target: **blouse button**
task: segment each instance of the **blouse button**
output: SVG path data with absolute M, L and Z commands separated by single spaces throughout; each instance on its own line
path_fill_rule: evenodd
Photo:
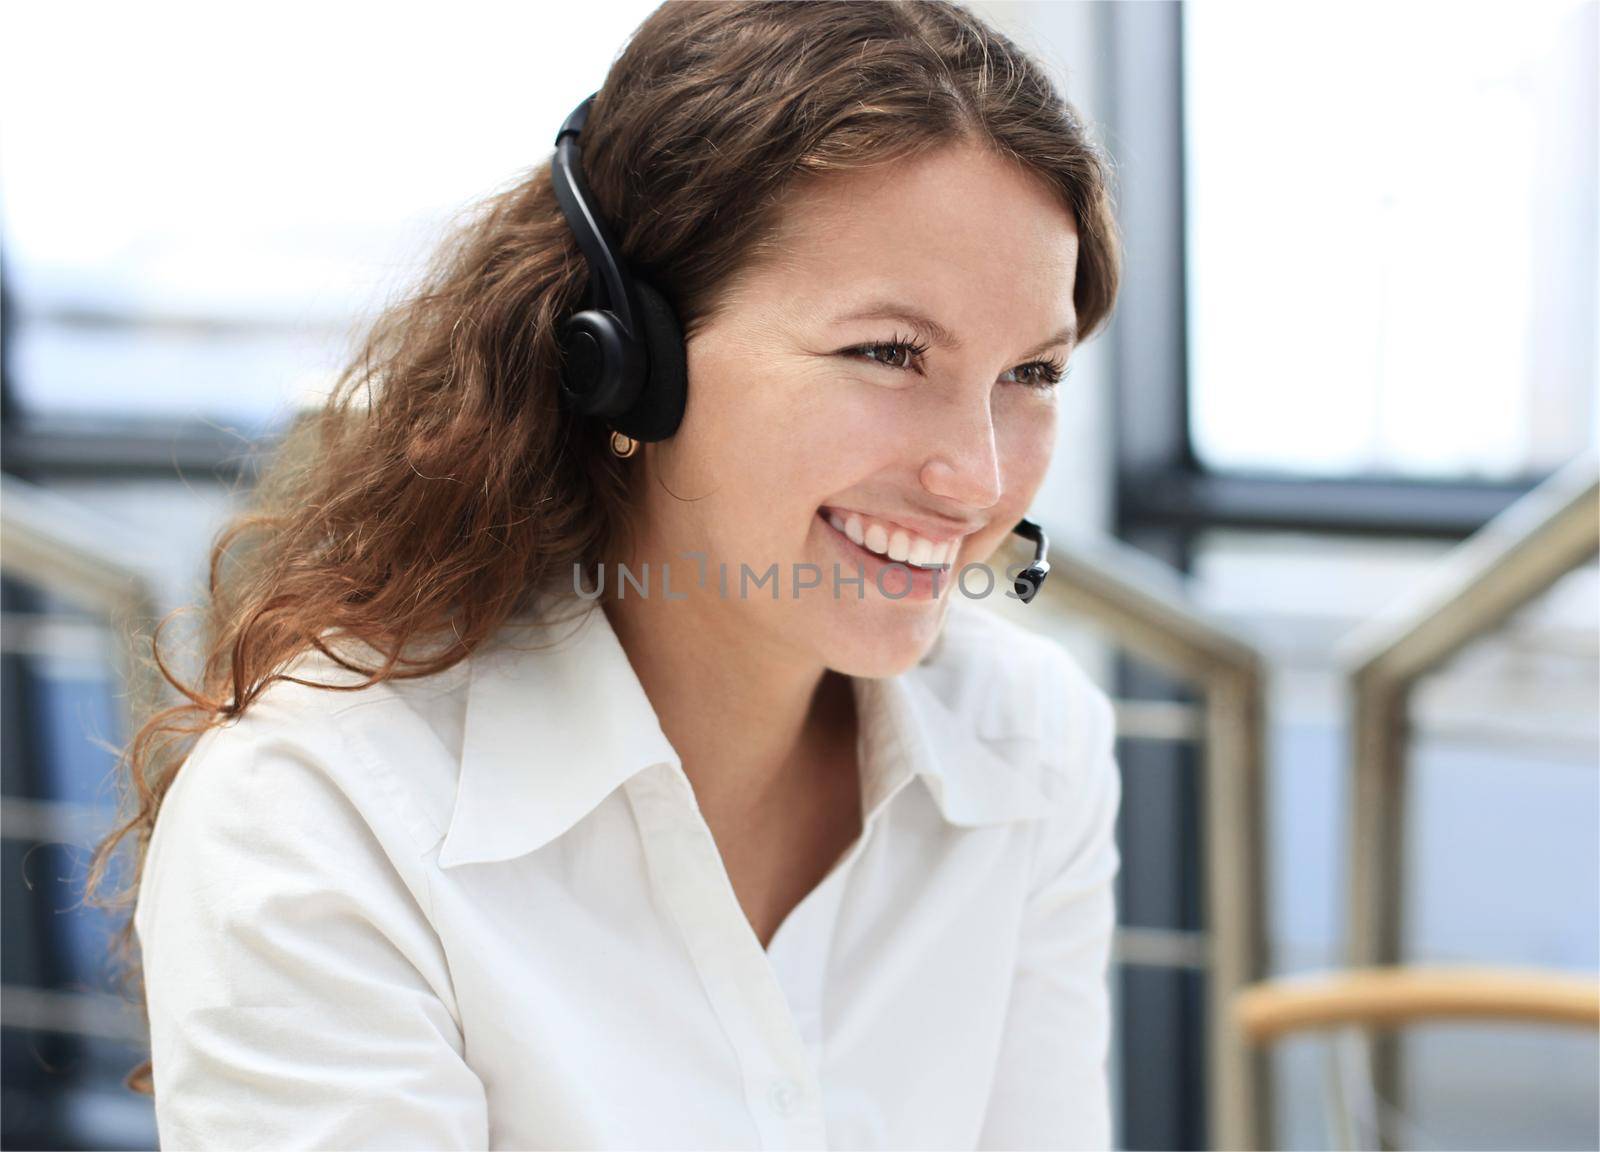
M 803 1087 L 792 1080 L 780 1079 L 772 1082 L 769 1091 L 769 1103 L 777 1116 L 787 1118 L 797 1111 L 803 1096 Z

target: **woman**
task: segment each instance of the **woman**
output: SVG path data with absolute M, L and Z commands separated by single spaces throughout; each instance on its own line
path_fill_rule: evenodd
M 257 493 L 260 509 L 225 532 L 214 551 L 207 662 L 185 705 L 151 718 L 130 749 L 142 867 L 135 916 L 151 1028 L 153 1091 L 164 1144 L 242 1147 L 1077 1147 L 1109 1144 L 1107 960 L 1114 918 L 1118 786 L 1109 703 L 1061 648 L 973 603 L 986 583 L 972 574 L 1004 542 L 1042 481 L 1055 439 L 1056 386 L 1076 342 L 1105 321 L 1118 265 L 1103 159 L 1036 63 L 960 7 L 941 3 L 666 3 L 637 29 L 565 149 L 637 287 L 635 328 L 648 334 L 646 391 L 609 418 L 589 413 L 600 352 L 579 332 L 594 251 L 583 249 L 544 164 L 468 224 L 414 297 L 382 319 L 322 413 L 292 437 Z

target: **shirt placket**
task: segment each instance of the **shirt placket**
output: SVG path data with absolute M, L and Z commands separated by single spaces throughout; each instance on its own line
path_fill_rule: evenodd
M 819 884 L 799 902 L 780 925 L 766 953 L 788 995 L 796 1026 L 812 1055 L 813 1067 L 823 1068 L 825 992 L 832 943 L 848 878 L 857 859 L 867 850 L 890 802 L 912 780 L 912 769 L 903 744 L 875 683 L 856 681 L 855 685 L 861 722 L 856 751 L 861 779 L 860 804 L 863 825 L 857 838 Z
M 626 785 L 654 885 L 677 924 L 720 1023 L 734 1049 L 741 1068 L 745 1101 L 765 1149 L 819 1149 L 827 1147 L 821 1090 L 812 1045 L 820 1040 L 820 1020 L 798 1020 L 773 963 L 760 943 L 739 904 L 720 853 L 681 767 L 667 762 L 633 777 Z M 820 971 L 801 986 L 814 992 L 803 1011 L 819 1012 Z
M 806 895 L 782 922 L 765 952 L 788 996 L 795 1022 L 811 1054 L 815 1068 L 823 1067 L 823 1025 L 824 1001 L 831 948 L 848 878 L 857 859 L 868 849 L 888 801 L 908 782 L 905 777 L 887 784 L 885 792 L 864 799 L 865 816 L 861 833 L 816 888 Z

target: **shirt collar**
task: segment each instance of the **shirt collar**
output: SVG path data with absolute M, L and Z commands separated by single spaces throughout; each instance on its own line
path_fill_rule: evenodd
M 682 765 L 603 610 L 592 604 L 580 615 L 555 622 L 510 624 L 470 657 L 461 762 L 453 814 L 437 859 L 440 867 L 503 861 L 537 849 L 566 832 L 634 774 L 660 764 Z M 1039 761 L 1038 739 L 1025 733 L 1009 743 L 1005 757 L 977 733 L 974 720 L 955 711 L 923 676 L 925 663 L 898 676 L 879 679 L 852 678 L 860 725 L 863 820 L 867 820 L 912 778 L 921 776 L 946 822 L 976 827 L 1041 815 L 1046 800 L 1031 770 Z

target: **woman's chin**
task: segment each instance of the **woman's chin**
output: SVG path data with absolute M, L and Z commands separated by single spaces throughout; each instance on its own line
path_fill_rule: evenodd
M 826 639 L 823 660 L 827 667 L 844 674 L 869 678 L 881 678 L 895 676 L 917 665 L 937 640 L 945 616 L 946 603 L 942 598 L 912 611 L 895 602 L 873 603 L 866 601 L 835 605 L 836 609 L 815 635 L 817 640 Z

